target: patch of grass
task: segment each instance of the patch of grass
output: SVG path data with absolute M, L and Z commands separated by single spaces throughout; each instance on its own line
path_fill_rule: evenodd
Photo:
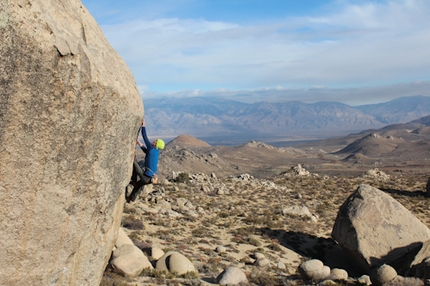
M 185 274 L 180 275 L 180 277 L 187 279 L 195 279 L 199 278 L 199 276 L 197 272 L 193 271 L 188 271 L 190 272 L 186 272 Z
M 116 273 L 112 272 L 105 272 L 100 283 L 100 286 L 128 286 L 133 285 L 128 283 L 130 282 L 129 278 L 124 277 Z
M 154 269 L 149 268 L 145 268 L 140 274 L 140 276 L 149 277 L 161 278 L 166 279 L 172 279 L 176 277 L 177 277 L 176 273 L 172 273 L 164 270 L 162 271 L 161 271 Z
M 142 230 L 144 229 L 144 225 L 142 220 L 136 218 L 132 215 L 123 218 L 122 222 L 122 226 L 129 229 L 134 230 Z
M 199 228 L 197 228 L 192 230 L 192 232 L 191 232 L 194 237 L 199 237 L 204 238 L 202 237 L 207 237 L 208 235 L 209 230 L 203 227 Z
M 279 243 L 280 242 L 277 242 L 273 241 L 272 243 L 267 246 L 270 249 L 277 252 L 283 252 L 283 251 Z
M 222 262 L 221 264 L 222 258 L 220 257 L 212 257 L 208 259 L 207 263 L 208 269 L 212 272 L 216 273 L 221 267 L 221 269 L 225 268 L 226 264 L 225 266 Z
M 259 240 L 253 237 L 249 237 L 247 240 L 248 244 L 255 246 L 261 246 L 261 244 Z
M 252 284 L 259 285 L 283 285 L 281 281 L 276 277 L 270 274 L 269 272 L 265 271 L 261 271 L 257 269 L 254 269 L 250 274 L 248 277 L 248 281 Z
M 178 183 L 188 183 L 190 182 L 190 178 L 188 173 L 179 173 L 175 181 Z

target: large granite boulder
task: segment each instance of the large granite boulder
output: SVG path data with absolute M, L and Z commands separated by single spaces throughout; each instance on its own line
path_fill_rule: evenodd
M 404 271 L 414 263 L 419 263 L 416 258 L 426 256 L 423 244 L 430 239 L 430 230 L 410 212 L 397 201 L 387 194 L 373 187 L 363 184 L 350 196 L 340 208 L 332 232 L 332 236 L 350 257 L 351 261 L 356 263 L 361 271 L 370 274 L 372 268 L 378 267 L 385 264 L 396 266 L 396 270 L 400 270 Z
M 125 63 L 108 43 L 98 25 L 79 0 L 58 1 L 54 0 L 1 0 L 0 5 L 0 236 L 0 285 L 99 285 L 113 248 L 120 223 L 124 198 L 123 193 L 130 177 L 137 133 L 143 113 L 143 105 L 133 77 Z

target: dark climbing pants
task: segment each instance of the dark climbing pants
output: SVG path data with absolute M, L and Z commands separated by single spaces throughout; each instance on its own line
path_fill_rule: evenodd
M 135 183 L 132 193 L 129 196 L 130 201 L 135 201 L 136 199 L 140 193 L 144 185 L 151 184 L 152 182 L 152 178 L 145 175 L 144 171 L 140 165 L 135 161 L 133 163 L 133 167 L 132 182 Z

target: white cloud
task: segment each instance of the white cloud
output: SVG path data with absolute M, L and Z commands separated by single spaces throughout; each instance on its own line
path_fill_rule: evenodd
M 176 90 L 213 90 L 217 88 L 224 88 L 228 90 L 254 90 L 265 87 L 275 90 L 279 87 L 303 90 L 316 86 L 325 86 L 331 89 L 340 89 L 399 84 L 420 80 L 427 82 L 430 78 L 430 10 L 430 1 L 422 0 L 395 0 L 351 5 L 351 1 L 336 1 L 324 11 L 322 16 L 287 18 L 280 21 L 243 26 L 236 23 L 215 22 L 202 19 L 172 19 L 138 20 L 113 26 L 102 27 L 110 42 L 124 58 L 134 73 L 138 85 L 147 86 L 147 90 L 169 91 Z
M 294 101 L 300 101 L 308 103 L 313 103 L 321 101 L 331 101 L 342 102 L 354 106 L 359 105 L 379 103 L 389 101 L 395 98 L 404 96 L 425 95 L 429 96 L 430 85 L 430 81 L 423 82 L 417 81 L 405 84 L 396 84 L 385 86 L 370 87 L 350 88 L 330 88 L 322 86 L 316 86 L 308 88 L 287 88 L 283 87 L 237 90 L 220 89 L 203 91 L 201 90 L 184 90 L 173 92 L 158 92 L 150 91 L 142 93 L 143 100 L 152 98 L 173 97 L 179 98 L 200 96 L 207 97 L 222 97 L 238 101 L 250 103 L 265 101 L 273 102 Z

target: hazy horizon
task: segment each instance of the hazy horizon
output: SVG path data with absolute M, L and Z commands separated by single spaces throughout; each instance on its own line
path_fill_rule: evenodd
M 294 100 L 305 102 L 326 101 L 336 101 L 352 105 L 370 104 L 384 102 L 401 96 L 430 95 L 430 53 L 428 49 L 430 42 L 430 1 L 420 0 L 299 0 L 239 1 L 179 0 L 140 1 L 82 0 L 84 4 L 100 25 L 110 43 L 123 58 L 132 71 L 143 100 L 165 96 L 179 97 L 204 96 L 219 96 L 244 102 Z

